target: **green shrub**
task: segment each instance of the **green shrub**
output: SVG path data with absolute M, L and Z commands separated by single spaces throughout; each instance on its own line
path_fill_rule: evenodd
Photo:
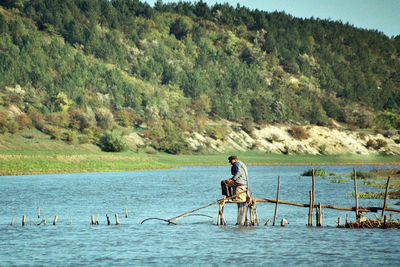
M 328 176 L 328 172 L 326 170 L 317 168 L 315 169 L 314 170 L 314 175 L 317 176 L 324 177 Z M 309 169 L 302 173 L 301 176 L 312 176 L 312 169 Z
M 72 130 L 69 130 L 63 133 L 63 138 L 61 139 L 69 143 L 75 143 L 77 141 L 77 137 L 76 132 Z
M 111 129 L 114 124 L 114 119 L 112 114 L 109 110 L 104 108 L 101 108 L 97 110 L 95 116 L 97 123 L 98 127 L 99 127 L 104 130 L 106 130 Z
M 225 137 L 226 133 L 226 131 L 225 127 L 217 126 L 207 127 L 207 134 L 211 137 L 216 140 L 221 140 Z
M 303 140 L 308 138 L 309 137 L 307 133 L 306 132 L 303 127 L 297 126 L 292 126 L 288 131 L 293 137 L 299 140 Z
M 114 133 L 110 132 L 107 132 L 101 136 L 98 144 L 102 151 L 109 152 L 119 152 L 123 151 L 127 149 L 127 146 L 123 137 Z
M 45 125 L 42 131 L 46 134 L 49 135 L 52 140 L 60 140 L 61 136 L 61 132 L 60 129 L 54 126 L 49 125 Z

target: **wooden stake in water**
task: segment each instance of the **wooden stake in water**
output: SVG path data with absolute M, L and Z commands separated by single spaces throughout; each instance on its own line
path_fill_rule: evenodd
M 55 216 L 53 223 L 53 225 L 56 225 L 58 218 L 58 216 Z
M 94 225 L 95 224 L 94 217 L 92 214 L 91 219 L 91 225 Z
M 356 215 L 356 219 L 360 218 L 359 217 L 358 204 L 358 194 L 357 189 L 356 174 L 356 170 L 354 167 L 353 172 L 354 185 L 355 195 L 355 199 L 356 205 L 355 209 Z
M 119 224 L 118 214 L 116 212 L 115 217 L 116 221 L 116 225 L 120 225 Z
M 126 207 L 125 212 L 125 218 L 128 218 L 128 212 Z
M 312 226 L 312 222 L 313 206 L 314 206 L 313 199 L 313 191 L 309 191 L 309 196 L 310 202 L 309 207 L 308 222 L 308 226 Z
M 316 223 L 318 227 L 321 227 L 322 225 L 322 207 L 321 203 L 318 204 L 317 213 L 317 221 Z
M 11 224 L 12 226 L 14 222 L 14 218 L 12 218 L 10 226 Z
M 72 216 L 70 216 L 70 224 L 68 225 L 72 225 Z
M 38 219 L 40 219 L 40 206 L 38 206 Z
M 384 217 L 384 213 L 386 208 L 386 203 L 388 196 L 388 192 L 390 181 L 390 176 L 388 176 L 388 178 L 386 186 L 384 201 L 383 207 L 382 210 L 381 219 L 382 221 Z
M 276 202 L 275 209 L 274 213 L 273 226 L 275 226 L 276 216 L 277 218 L 277 212 L 279 199 L 280 183 L 280 176 L 278 176 L 278 182 L 277 189 Z
M 107 225 L 110 225 L 110 219 L 109 214 L 106 214 L 107 221 Z
M 25 226 L 25 223 L 26 217 L 27 216 L 23 215 L 22 220 L 22 226 Z

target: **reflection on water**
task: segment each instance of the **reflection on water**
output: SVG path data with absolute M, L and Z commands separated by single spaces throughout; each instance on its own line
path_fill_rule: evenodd
M 97 266 L 158 265 L 178 265 L 182 266 L 205 265 L 233 265 L 258 266 L 273 265 L 330 266 L 343 265 L 368 266 L 377 265 L 400 265 L 400 231 L 396 229 L 338 229 L 334 227 L 338 217 L 354 219 L 354 213 L 324 209 L 323 228 L 306 228 L 308 208 L 280 205 L 278 209 L 278 220 L 285 218 L 290 222 L 287 227 L 262 226 L 266 221 L 273 218 L 275 204 L 259 203 L 257 207 L 260 223 L 258 227 L 235 227 L 237 209 L 235 205 L 226 205 L 224 212 L 228 225 L 223 227 L 216 226 L 217 205 L 213 205 L 196 213 L 212 216 L 213 220 L 205 216 L 190 216 L 178 221 L 179 225 L 173 226 L 158 220 L 150 220 L 140 224 L 145 218 L 154 217 L 168 219 L 215 201 L 220 198 L 219 182 L 229 176 L 229 166 L 188 167 L 172 170 L 105 173 L 17 176 L 0 177 L 0 266 L 19 266 L 23 265 L 38 266 L 93 265 Z M 256 198 L 276 198 L 277 175 L 281 176 L 280 199 L 308 204 L 308 192 L 311 188 L 311 178 L 298 176 L 311 166 L 249 166 L 250 187 Z M 316 202 L 346 207 L 354 206 L 354 199 L 346 197 L 346 192 L 353 192 L 353 183 L 332 183 L 326 179 L 318 178 L 316 182 Z M 350 173 L 354 166 L 324 166 L 329 172 Z M 360 206 L 382 206 L 382 200 L 359 199 Z M 47 226 L 38 226 L 37 209 L 40 205 L 41 217 L 46 216 Z M 359 183 L 358 190 L 363 191 L 379 190 L 370 188 Z M 91 216 L 99 217 L 99 225 L 91 226 Z M 115 225 L 114 213 L 119 213 L 120 225 Z M 27 215 L 26 226 L 21 226 L 22 215 Z M 56 214 L 59 218 L 56 226 L 50 224 Z M 107 225 L 106 214 L 110 214 L 112 226 Z M 356 167 L 366 171 L 375 166 Z M 389 199 L 389 205 L 394 206 L 395 201 Z M 10 226 L 11 218 L 15 219 L 14 224 Z M 125 218 L 125 207 L 129 216 Z M 68 224 L 72 215 L 72 225 Z M 375 214 L 368 214 L 372 219 Z

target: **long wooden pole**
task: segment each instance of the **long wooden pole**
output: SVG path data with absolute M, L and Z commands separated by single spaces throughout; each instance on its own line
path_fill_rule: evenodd
M 273 226 L 275 226 L 275 222 L 277 217 L 277 212 L 279 200 L 280 184 L 280 176 L 278 176 L 278 182 L 277 189 L 276 202 L 275 209 L 274 213 Z
M 347 211 L 355 211 L 356 207 L 347 208 L 345 207 L 341 207 L 333 205 L 327 204 L 322 204 L 321 207 L 324 208 Z M 279 200 L 279 204 L 284 204 L 296 206 L 301 207 L 310 207 L 310 205 L 309 204 L 305 204 L 287 201 L 281 200 Z M 378 210 L 382 210 L 382 207 L 358 207 L 358 210 L 364 212 L 377 212 Z M 261 198 L 259 199 L 254 199 L 257 203 L 261 202 L 276 203 L 276 200 L 272 199 Z M 400 209 L 386 208 L 385 211 L 400 212 Z M 314 207 L 316 206 L 315 204 Z
M 238 194 L 222 199 L 220 199 L 214 202 L 201 207 L 184 213 L 182 214 L 167 220 L 167 221 L 172 222 L 176 221 L 182 218 L 186 215 L 190 213 L 192 213 L 205 208 L 221 202 L 224 201 L 234 198 L 238 196 Z
M 312 221 L 313 205 L 314 207 L 313 200 L 313 191 L 311 190 L 310 189 L 309 194 L 310 204 L 308 205 L 309 209 L 308 220 L 308 226 L 312 226 Z M 288 204 L 290 203 L 285 203 Z M 304 205 L 306 204 L 301 204 Z
M 314 205 L 315 201 L 315 170 L 316 169 L 312 168 L 312 202 Z
M 390 176 L 388 176 L 388 178 L 386 186 L 384 201 L 384 204 L 382 209 L 381 220 L 384 218 L 384 214 L 386 207 L 386 203 L 388 196 L 388 192 L 390 181 Z
M 354 183 L 355 197 L 356 211 L 355 209 L 356 215 L 357 220 L 359 218 L 358 201 L 357 183 L 356 178 L 356 170 L 357 169 L 353 168 L 353 175 Z

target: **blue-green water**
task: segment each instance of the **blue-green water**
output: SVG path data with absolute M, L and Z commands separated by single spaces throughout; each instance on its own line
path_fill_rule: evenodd
M 140 224 L 145 218 L 154 217 L 168 219 L 215 201 L 220 198 L 220 180 L 229 178 L 230 166 L 188 167 L 169 170 L 126 172 L 13 176 L 0 177 L 0 266 L 176 266 L 278 266 L 282 265 L 319 266 L 400 266 L 400 231 L 396 229 L 339 229 L 334 227 L 338 217 L 354 219 L 354 213 L 324 209 L 323 228 L 307 227 L 308 208 L 280 205 L 278 209 L 278 221 L 285 217 L 290 223 L 286 227 L 262 225 L 269 219 L 273 219 L 275 204 L 259 203 L 257 207 L 260 225 L 255 227 L 235 227 L 237 209 L 235 204 L 226 205 L 224 212 L 228 225 L 223 227 L 216 226 L 217 205 L 210 206 L 196 213 L 212 216 L 213 219 L 203 216 L 190 216 L 178 221 L 179 225 L 170 225 L 158 220 L 150 220 Z M 311 177 L 298 177 L 311 166 L 248 166 L 250 178 L 250 188 L 256 198 L 276 198 L 277 175 L 281 176 L 280 199 L 308 204 L 308 192 L 311 188 Z M 346 207 L 354 206 L 354 199 L 346 197 L 346 193 L 354 191 L 352 179 L 345 183 L 332 183 L 327 179 L 317 178 L 316 183 L 316 202 Z M 354 167 L 360 170 L 368 170 L 376 166 L 322 166 L 329 172 L 350 173 Z M 359 199 L 359 206 L 382 206 L 383 200 Z M 41 218 L 47 217 L 47 225 L 38 225 L 37 206 L 41 208 Z M 362 185 L 360 180 L 358 186 L 359 191 L 375 191 L 380 190 Z M 91 226 L 91 215 L 99 218 L 99 225 Z M 120 225 L 115 225 L 114 213 L 119 213 Z M 27 216 L 25 227 L 20 226 L 23 214 Z M 106 213 L 110 214 L 112 225 L 107 226 Z M 59 217 L 57 226 L 52 226 L 54 215 Z M 396 200 L 389 200 L 388 205 L 395 208 Z M 128 211 L 128 218 L 124 218 L 126 207 Z M 72 225 L 68 224 L 72 215 Z M 9 224 L 14 217 L 14 225 Z M 393 214 L 396 220 L 400 215 Z M 374 218 L 373 213 L 366 216 Z

